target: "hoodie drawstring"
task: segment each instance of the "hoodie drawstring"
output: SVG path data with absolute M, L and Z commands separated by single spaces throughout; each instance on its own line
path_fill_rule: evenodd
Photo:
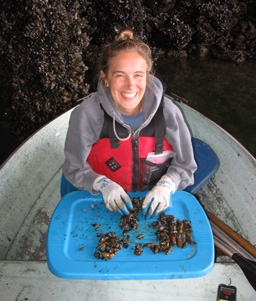
M 131 131 L 126 138 L 123 138 L 119 137 L 116 131 L 115 124 L 115 118 L 116 114 L 117 113 L 113 112 L 113 130 L 115 135 L 117 139 L 121 141 L 125 141 L 129 139 L 131 136 Z

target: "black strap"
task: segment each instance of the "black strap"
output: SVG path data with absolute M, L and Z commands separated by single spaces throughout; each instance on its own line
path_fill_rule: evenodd
M 120 148 L 120 143 L 119 139 L 115 136 L 113 128 L 113 121 L 112 117 L 109 116 L 106 112 L 101 104 L 99 105 L 104 113 L 104 123 L 100 137 L 107 137 L 110 139 L 110 143 L 111 149 L 116 148 Z
M 113 120 L 109 115 L 105 113 L 105 117 L 107 121 L 109 134 L 110 143 L 111 149 L 120 148 L 120 141 L 116 136 L 114 133 L 113 126 Z
M 158 109 L 154 117 L 155 136 L 155 154 L 160 154 L 163 152 L 163 148 L 164 146 L 163 142 L 165 135 L 165 124 L 163 112 L 164 104 L 163 106 L 164 92 L 162 98 L 162 99 Z

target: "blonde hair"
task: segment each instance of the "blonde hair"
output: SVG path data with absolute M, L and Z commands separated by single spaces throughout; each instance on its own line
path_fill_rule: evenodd
M 132 40 L 134 39 L 134 35 L 132 30 L 128 29 L 125 29 L 123 30 L 117 35 L 115 39 L 116 41 L 123 40 L 131 39 Z
M 125 52 L 135 51 L 136 52 L 144 58 L 147 64 L 147 71 L 149 74 L 152 70 L 152 58 L 151 51 L 148 45 L 140 40 L 134 37 L 134 32 L 130 29 L 124 29 L 118 34 L 113 42 L 105 46 L 102 53 L 100 63 L 100 70 L 101 70 L 106 74 L 107 74 L 109 66 L 109 61 L 120 53 Z

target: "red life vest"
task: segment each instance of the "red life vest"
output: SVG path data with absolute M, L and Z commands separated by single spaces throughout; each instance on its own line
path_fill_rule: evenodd
M 142 129 L 139 137 L 135 139 L 131 136 L 127 141 L 120 141 L 115 135 L 113 131 L 113 120 L 105 111 L 104 125 L 99 140 L 93 144 L 91 151 L 87 159 L 87 161 L 94 171 L 105 176 L 119 184 L 127 191 L 133 191 L 151 189 L 165 172 L 170 165 L 171 159 L 161 164 L 155 164 L 146 160 L 148 153 L 153 152 L 159 154 L 166 150 L 172 150 L 172 146 L 168 143 L 164 137 L 165 133 L 165 123 L 163 115 L 163 108 L 161 104 L 156 114 L 148 126 Z M 116 123 L 116 131 L 119 137 L 124 138 L 128 136 L 127 129 L 118 123 Z

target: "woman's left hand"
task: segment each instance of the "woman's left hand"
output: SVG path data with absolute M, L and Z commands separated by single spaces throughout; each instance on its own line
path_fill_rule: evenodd
M 147 215 L 151 216 L 154 212 L 156 209 L 155 215 L 156 215 L 170 206 L 172 206 L 172 195 L 175 191 L 175 184 L 171 179 L 169 176 L 165 175 L 161 177 L 161 178 L 157 183 L 146 196 L 142 206 L 142 211 L 145 216 Z

